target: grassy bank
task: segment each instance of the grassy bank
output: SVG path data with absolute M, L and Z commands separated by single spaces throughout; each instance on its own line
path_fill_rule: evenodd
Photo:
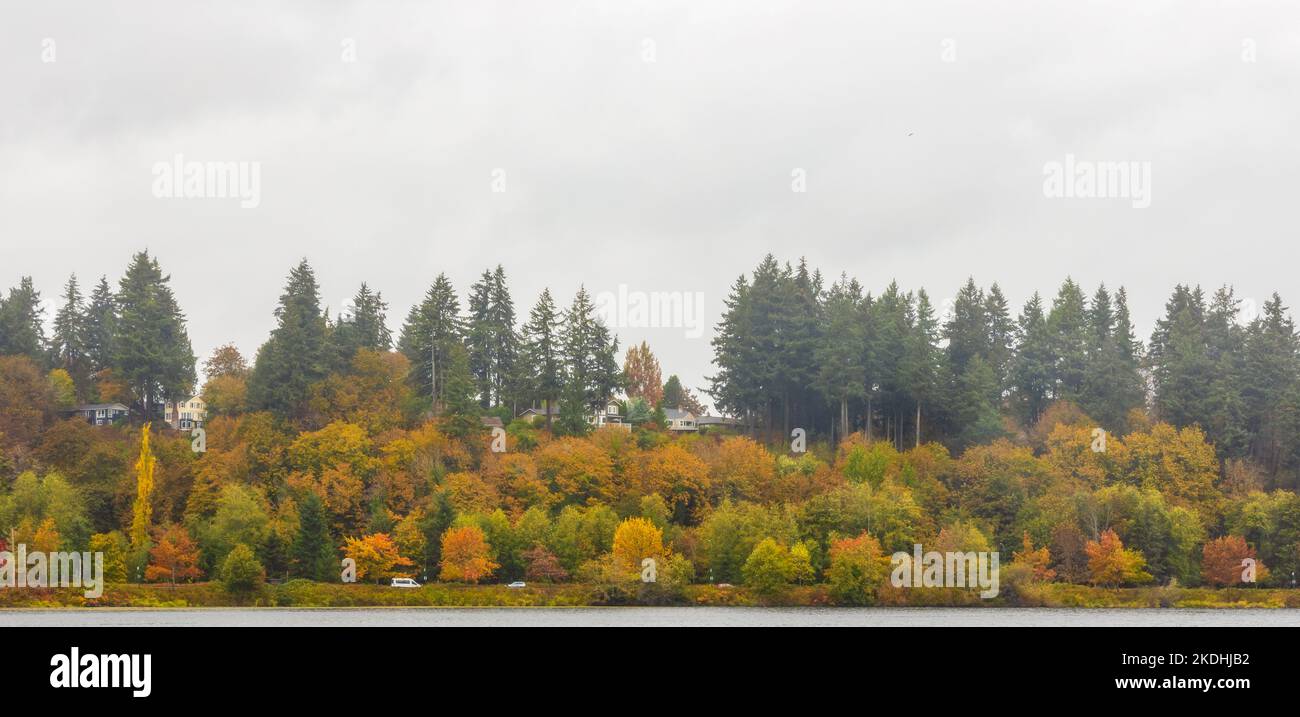
M 824 586 L 798 586 L 773 595 L 760 595 L 744 588 L 694 584 L 679 591 L 666 591 L 656 586 L 622 586 L 571 584 L 531 586 L 512 590 L 501 585 L 428 585 L 418 589 L 398 589 L 380 585 L 349 585 L 292 581 L 245 595 L 233 595 L 214 582 L 175 586 L 128 584 L 109 585 L 99 599 L 87 599 L 76 589 L 0 589 L 0 609 L 77 607 L 162 608 L 251 606 L 266 607 L 556 607 L 645 605 L 762 606 L 832 606 L 836 604 Z M 943 607 L 1198 608 L 1300 608 L 1300 591 L 1276 589 L 1223 589 L 1164 587 L 1141 588 L 1103 588 L 1064 584 L 1042 584 L 1021 587 L 985 601 L 972 592 L 954 589 L 882 589 L 873 604 L 880 606 Z

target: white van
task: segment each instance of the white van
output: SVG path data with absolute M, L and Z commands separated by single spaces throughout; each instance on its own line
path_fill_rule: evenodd
M 422 586 L 412 578 L 393 578 L 391 582 L 391 587 L 398 588 L 419 588 Z

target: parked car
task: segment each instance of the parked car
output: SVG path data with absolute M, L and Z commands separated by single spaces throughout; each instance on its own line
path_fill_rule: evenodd
M 422 586 L 412 578 L 393 578 L 391 582 L 391 587 L 398 588 L 419 588 Z
M 512 589 L 524 588 L 526 587 L 526 583 L 522 581 L 516 581 L 514 582 L 510 583 L 506 586 Z

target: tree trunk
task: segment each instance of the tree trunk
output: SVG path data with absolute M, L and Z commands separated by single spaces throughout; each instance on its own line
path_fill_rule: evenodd
M 921 425 L 921 402 L 918 400 L 916 411 L 916 447 L 919 447 L 920 443 Z
M 865 433 L 867 441 L 870 442 L 872 437 L 872 399 L 870 393 L 868 393 L 866 419 L 866 424 Z
M 843 440 L 849 434 L 848 417 L 848 410 L 847 397 L 841 397 L 841 405 L 840 418 L 841 422 L 840 426 L 841 434 L 840 440 Z

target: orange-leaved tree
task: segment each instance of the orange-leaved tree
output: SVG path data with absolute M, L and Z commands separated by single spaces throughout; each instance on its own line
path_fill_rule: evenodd
M 177 582 L 197 579 L 202 575 L 198 566 L 199 558 L 199 551 L 195 543 L 185 528 L 177 524 L 169 524 L 155 529 L 154 543 L 149 552 L 150 560 L 145 572 L 145 579 L 150 582 L 170 581 L 174 586 Z
M 500 566 L 491 559 L 490 547 L 481 528 L 472 525 L 461 527 L 453 527 L 444 532 L 441 539 L 441 566 L 439 580 L 475 583 L 488 576 Z
M 1207 541 L 1203 547 L 1202 576 L 1205 581 L 1213 586 L 1232 585 L 1244 582 L 1243 578 L 1246 571 L 1246 560 L 1256 560 L 1255 550 L 1248 545 L 1242 536 L 1230 535 Z M 1254 580 L 1259 581 L 1267 577 L 1267 571 L 1262 563 L 1256 562 Z
M 1056 576 L 1056 572 L 1049 567 L 1051 558 L 1049 548 L 1045 546 L 1035 550 L 1028 531 L 1024 531 L 1022 540 L 1023 550 L 1019 552 L 1013 552 L 1013 563 L 1023 564 L 1029 567 L 1035 580 L 1050 581 Z
M 1088 556 L 1088 566 L 1090 574 L 1090 581 L 1094 584 L 1110 586 L 1149 582 L 1153 578 L 1146 570 L 1146 561 L 1140 551 L 1125 549 L 1120 538 L 1114 530 L 1108 529 L 1102 533 L 1098 541 L 1089 541 L 1085 546 L 1085 551 Z
M 359 538 L 345 538 L 344 556 L 355 560 L 358 579 L 373 579 L 377 581 L 394 577 L 408 577 L 400 569 L 413 567 L 413 563 L 401 555 L 396 545 L 387 533 L 376 533 Z

